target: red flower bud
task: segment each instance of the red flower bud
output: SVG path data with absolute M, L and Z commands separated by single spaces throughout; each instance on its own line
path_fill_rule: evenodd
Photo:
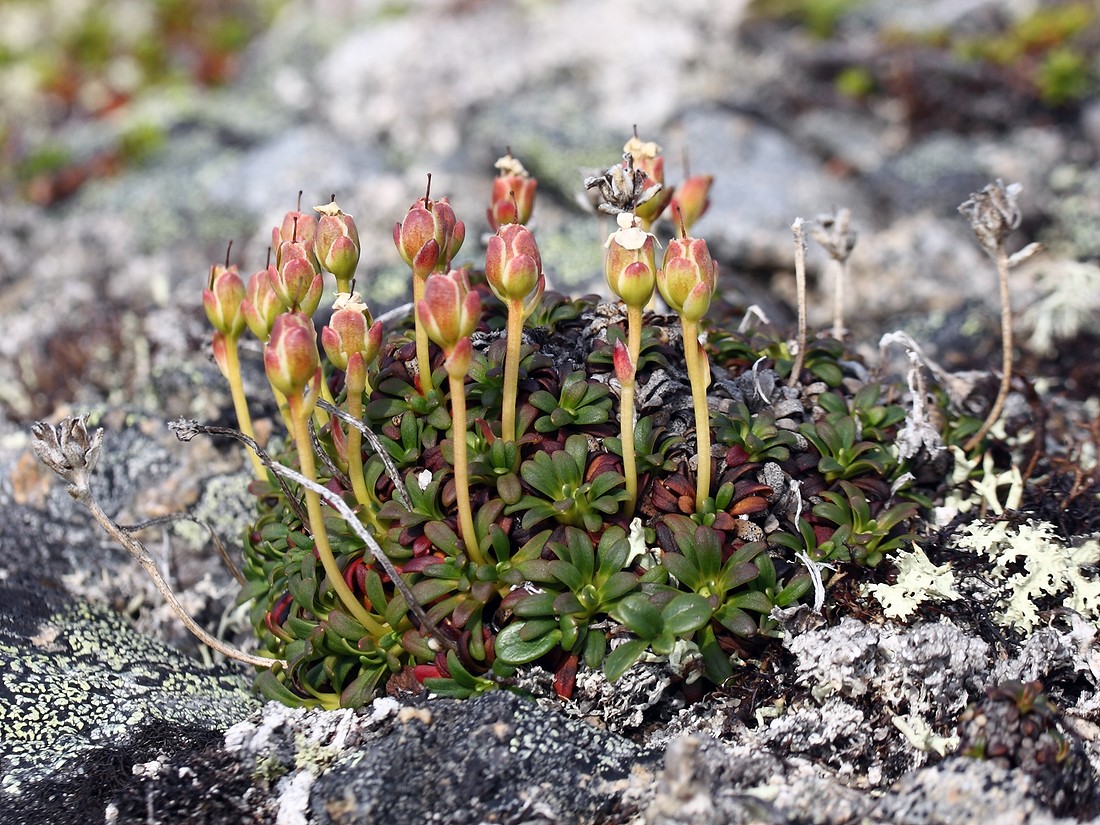
M 485 275 L 490 287 L 496 296 L 503 301 L 526 299 L 542 278 L 541 257 L 533 235 L 522 223 L 512 223 L 500 227 L 495 235 L 489 239 L 486 256 Z
M 236 267 L 213 266 L 211 271 L 209 288 L 203 290 L 202 300 L 207 317 L 214 329 L 231 337 L 238 338 L 247 324 L 241 307 L 245 297 L 245 288 Z
M 652 225 L 661 215 L 673 197 L 673 187 L 666 185 L 664 181 L 664 158 L 660 154 L 661 148 L 654 142 L 643 142 L 635 135 L 624 146 L 624 154 L 631 156 L 629 161 L 624 163 L 624 168 L 628 168 L 632 164 L 634 169 L 643 171 L 646 176 L 641 186 L 641 191 L 645 192 L 660 184 L 660 189 L 652 197 L 636 206 L 635 213 L 647 226 Z
M 464 240 L 465 228 L 462 222 L 458 221 L 452 208 L 446 198 L 433 202 L 426 198 L 420 198 L 411 206 L 403 221 L 395 223 L 393 232 L 394 242 L 404 261 L 417 272 L 422 271 L 431 254 L 425 254 L 425 246 L 434 239 L 436 245 L 435 258 L 431 268 L 437 271 L 446 270 Z
M 249 328 L 258 339 L 265 342 L 268 338 L 276 318 L 288 309 L 279 296 L 275 288 L 278 272 L 272 264 L 267 269 L 256 272 L 250 277 L 242 307 L 243 315 Z
M 300 396 L 306 386 L 319 375 L 320 363 L 316 343 L 316 333 L 312 322 L 308 316 L 300 312 L 288 312 L 277 316 L 269 340 L 264 348 L 264 360 L 268 379 L 274 388 L 289 398 Z
M 656 277 L 655 252 L 656 241 L 653 235 L 637 227 L 634 217 L 628 213 L 621 213 L 617 218 L 620 229 L 610 235 L 607 244 L 608 251 L 605 261 L 605 273 L 608 284 L 612 291 L 630 307 L 644 308 L 652 296 Z
M 434 273 L 427 279 L 424 297 L 418 307 L 421 321 L 429 338 L 443 349 L 448 357 L 460 341 L 470 335 L 476 328 L 481 312 L 480 299 L 476 291 L 471 291 L 465 270 L 452 270 L 446 274 Z
M 508 154 L 495 162 L 500 174 L 494 179 L 491 197 L 491 205 L 487 212 L 489 223 L 494 231 L 507 224 L 525 224 L 529 219 L 532 212 L 537 185 L 537 180 L 531 177 L 521 163 Z
M 284 242 L 296 242 L 305 244 L 307 248 L 312 248 L 316 229 L 316 221 L 313 216 L 297 210 L 292 210 L 285 215 L 280 226 L 272 229 L 272 247 L 277 253 Z
M 705 241 L 701 239 L 683 238 L 670 242 L 661 271 L 657 273 L 657 284 L 662 296 L 671 309 L 690 321 L 699 321 L 708 310 L 716 286 L 718 265 L 711 257 Z
M 635 367 L 631 360 L 627 347 L 621 339 L 616 339 L 613 349 L 613 365 L 616 376 L 621 386 L 626 386 L 634 382 L 635 375 Z
M 694 224 L 706 211 L 710 204 L 709 191 L 713 181 L 713 175 L 695 175 L 687 178 L 679 184 L 671 201 L 673 218 L 674 222 L 681 222 L 685 233 L 689 232 Z
M 213 355 L 216 363 L 222 375 L 228 379 L 230 378 L 227 351 L 228 344 L 226 334 L 220 331 L 215 331 L 213 338 Z
M 311 249 L 301 242 L 284 241 L 280 247 L 277 259 L 277 277 L 274 282 L 274 286 L 282 301 L 292 310 L 311 302 L 314 278 L 320 274 L 314 262 Z M 313 314 L 311 309 L 307 314 Z
M 339 369 L 347 371 L 351 355 L 358 355 L 364 364 L 368 364 L 376 357 L 381 345 L 382 327 L 380 322 L 373 322 L 367 307 L 359 300 L 359 296 L 342 294 L 338 299 L 328 326 L 323 327 L 321 334 L 321 342 L 330 362 Z
M 334 201 L 326 205 L 314 207 L 321 215 L 317 223 L 313 244 L 313 250 L 320 265 L 335 276 L 339 284 L 345 284 L 351 280 L 358 264 L 360 255 L 360 244 L 358 232 L 352 216 L 344 213 Z
M 444 362 L 445 369 L 450 377 L 460 379 L 467 375 L 472 357 L 472 343 L 468 336 L 459 339 L 455 346 L 447 356 Z
M 634 168 L 642 170 L 651 179 L 650 183 L 664 183 L 664 158 L 660 154 L 662 148 L 652 141 L 643 142 L 635 134 L 623 147 L 624 155 L 629 155 Z

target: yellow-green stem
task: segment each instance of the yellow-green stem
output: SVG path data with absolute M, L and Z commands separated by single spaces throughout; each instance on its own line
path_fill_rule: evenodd
M 508 304 L 506 347 L 502 409 L 502 425 L 501 436 L 507 442 L 516 441 L 516 410 L 518 390 L 518 376 L 522 342 L 523 318 L 522 301 L 512 299 Z
M 641 346 L 642 318 L 642 307 L 628 307 L 627 308 L 628 335 L 627 340 L 627 348 L 631 363 L 637 370 Z
M 622 385 L 620 408 L 620 438 L 622 447 L 623 471 L 628 498 L 623 509 L 628 520 L 632 517 L 636 506 L 638 485 L 634 438 L 634 395 L 635 387 L 633 379 L 627 383 Z
M 479 548 L 472 513 L 469 494 L 469 483 L 467 463 L 466 426 L 466 404 L 464 392 L 464 379 L 452 375 L 449 379 L 451 401 L 452 435 L 454 458 L 453 462 L 460 531 L 469 559 L 478 565 L 484 565 L 486 561 Z
M 362 455 L 362 433 L 354 426 L 349 425 L 347 429 L 347 451 L 348 473 L 356 499 L 360 505 L 369 510 L 371 501 L 371 497 L 367 489 L 364 477 Z M 348 414 L 357 419 L 361 419 L 363 408 L 361 393 L 353 393 L 349 391 L 346 403 L 346 410 Z M 338 426 L 337 422 L 333 421 L 333 426 Z
M 343 605 L 354 618 L 376 638 L 380 638 L 388 632 L 387 628 L 379 623 L 357 599 L 346 583 L 334 557 L 323 521 L 320 499 L 316 492 L 306 489 L 304 493 L 311 531 L 317 552 L 330 585 Z M 299 398 L 290 398 L 290 416 L 293 423 L 294 440 L 299 457 L 300 470 L 303 476 L 312 481 L 316 481 L 316 466 L 308 431 L 308 412 L 302 409 L 303 401 Z
M 634 400 L 635 383 L 632 377 L 629 386 L 623 386 L 620 407 L 621 438 L 627 491 L 630 495 L 627 505 L 628 516 L 632 515 L 637 497 L 637 475 L 634 446 L 634 421 L 635 417 Z M 627 349 L 632 368 L 636 371 L 639 363 L 641 344 L 642 318 L 643 312 L 641 307 L 627 306 Z
M 1002 414 L 1011 387 L 1013 356 L 1012 310 L 1008 283 L 1009 263 L 1004 244 L 1000 243 L 997 248 L 995 257 L 998 273 L 1001 309 L 1002 345 L 1002 376 L 997 397 L 981 428 L 965 443 L 964 450 L 968 452 L 976 448 Z
M 699 357 L 698 332 L 698 323 L 681 318 L 686 364 L 692 391 L 693 408 L 696 422 L 697 452 L 697 475 L 696 512 L 702 512 L 705 500 L 709 497 L 711 469 L 711 448 L 709 418 L 709 410 L 707 404 L 707 393 Z
M 227 336 L 225 349 L 226 357 L 227 376 L 239 429 L 242 433 L 255 441 L 255 435 L 248 407 L 241 376 L 237 338 Z M 252 450 L 248 450 L 247 454 L 251 462 L 256 478 L 260 480 L 266 479 L 267 473 L 260 458 Z
M 429 341 L 427 333 L 421 322 L 419 312 L 419 305 L 424 296 L 426 279 L 414 275 L 413 284 L 413 298 L 417 365 L 420 378 L 420 386 L 421 394 L 425 396 L 433 389 L 430 361 Z
M 319 406 L 315 406 L 312 415 L 315 429 L 319 434 L 322 429 L 331 419 L 330 414 Z M 327 402 L 335 407 L 335 400 L 327 383 L 323 378 L 320 384 L 320 397 Z

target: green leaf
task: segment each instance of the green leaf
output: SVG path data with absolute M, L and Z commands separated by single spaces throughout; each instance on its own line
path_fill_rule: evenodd
M 254 689 L 265 699 L 278 702 L 285 706 L 297 708 L 310 706 L 313 702 L 298 695 L 287 688 L 271 669 L 265 669 L 257 675 L 253 682 Z
M 665 553 L 661 559 L 661 563 L 671 575 L 686 587 L 694 589 L 700 587 L 702 583 L 702 578 L 697 567 L 686 556 L 676 553 Z
M 576 591 L 582 588 L 586 582 L 581 573 L 575 566 L 566 562 L 559 560 L 551 560 L 548 565 L 551 573 L 560 581 L 572 590 Z
M 673 598 L 661 612 L 665 630 L 679 636 L 684 636 L 700 628 L 710 620 L 713 611 L 709 600 L 697 594 L 682 593 Z
M 595 630 L 590 628 L 584 641 L 583 660 L 588 667 L 594 670 L 600 667 L 604 660 L 607 650 L 607 640 L 606 635 L 603 631 Z
M 638 575 L 628 571 L 621 571 L 610 576 L 599 589 L 601 603 L 605 605 L 618 600 L 637 586 L 638 582 Z
M 541 657 L 558 645 L 562 632 L 555 626 L 546 634 L 529 641 L 523 639 L 521 634 L 524 626 L 522 623 L 513 623 L 504 628 L 496 637 L 494 647 L 497 658 L 509 664 L 517 665 L 531 662 Z
M 608 654 L 604 662 L 604 673 L 609 681 L 615 681 L 625 673 L 638 659 L 644 652 L 648 645 L 647 641 L 640 639 L 625 642 L 617 647 Z
M 639 593 L 627 597 L 618 603 L 613 612 L 613 616 L 643 640 L 649 640 L 657 637 L 664 628 L 661 611 L 651 603 L 648 597 Z
M 519 479 L 513 471 L 500 476 L 496 480 L 496 486 L 497 492 L 501 499 L 506 504 L 514 504 L 519 501 L 522 495 L 522 487 Z
M 369 634 L 367 630 L 357 621 L 340 610 L 332 610 L 324 623 L 340 637 L 356 642 L 361 638 Z
M 765 593 L 758 591 L 748 591 L 736 595 L 727 600 L 726 604 L 745 610 L 750 610 L 765 615 L 769 614 L 773 607 L 773 603 Z
M 522 598 L 516 603 L 513 611 L 518 618 L 530 618 L 556 615 L 553 605 L 558 593 L 551 591 L 545 591 L 538 593 L 532 593 Z
M 424 533 L 435 546 L 449 556 L 454 557 L 460 554 L 457 535 L 448 525 L 440 521 L 430 521 L 424 525 Z

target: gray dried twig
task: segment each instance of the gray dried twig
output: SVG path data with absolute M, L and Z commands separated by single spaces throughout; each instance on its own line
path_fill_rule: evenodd
M 152 579 L 159 592 L 190 632 L 206 645 L 228 657 L 256 667 L 267 668 L 286 665 L 285 660 L 260 657 L 240 650 L 212 636 L 194 620 L 176 597 L 146 547 L 131 534 L 129 528 L 123 528 L 106 515 L 91 492 L 90 479 L 102 447 L 103 429 L 98 429 L 89 436 L 86 415 L 78 418 L 67 418 L 55 426 L 39 421 L 32 426 L 32 449 L 38 459 L 66 482 L 69 494 L 87 508 L 102 528 L 138 562 Z
M 958 207 L 958 211 L 968 218 L 979 244 L 997 264 L 1001 309 L 1002 351 L 1002 375 L 998 394 L 982 426 L 965 444 L 964 449 L 969 451 L 977 447 L 1001 415 L 1011 386 L 1013 357 L 1012 310 L 1008 282 L 1009 270 L 1043 249 L 1041 244 L 1030 244 L 1010 257 L 1006 250 L 1006 239 L 1021 223 L 1021 214 L 1017 200 L 1021 187 L 1017 182 L 1006 186 L 999 178 L 995 183 L 989 184 Z
M 836 282 L 834 294 L 833 337 L 839 339 L 846 333 L 843 323 L 843 308 L 845 284 L 847 277 L 847 261 L 856 243 L 858 234 L 851 224 L 851 211 L 846 208 L 840 208 L 829 214 L 819 216 L 811 233 L 816 242 L 823 247 L 830 257 L 836 276 Z
M 356 535 L 365 545 L 373 560 L 387 574 L 413 614 L 420 620 L 421 626 L 442 644 L 450 649 L 456 649 L 455 642 L 439 630 L 416 598 L 412 591 L 375 539 L 364 527 L 349 505 L 340 496 L 319 483 L 310 480 L 293 469 L 275 461 L 250 438 L 239 431 L 228 428 L 201 425 L 195 421 L 182 418 L 168 425 L 181 441 L 189 441 L 198 434 L 227 435 L 256 451 L 262 463 L 278 477 L 288 479 L 315 493 L 340 515 Z

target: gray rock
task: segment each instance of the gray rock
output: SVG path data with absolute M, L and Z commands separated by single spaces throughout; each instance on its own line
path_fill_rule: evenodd
M 112 789 L 119 786 L 133 763 L 210 739 L 254 710 L 258 703 L 251 695 L 247 678 L 227 668 L 209 668 L 133 630 L 115 612 L 81 601 L 71 601 L 25 577 L 0 589 L 0 766 L 3 770 L 0 806 L 5 823 L 41 821 L 62 822 L 62 811 L 71 810 L 82 822 L 91 812 L 82 806 L 95 799 L 105 802 Z

